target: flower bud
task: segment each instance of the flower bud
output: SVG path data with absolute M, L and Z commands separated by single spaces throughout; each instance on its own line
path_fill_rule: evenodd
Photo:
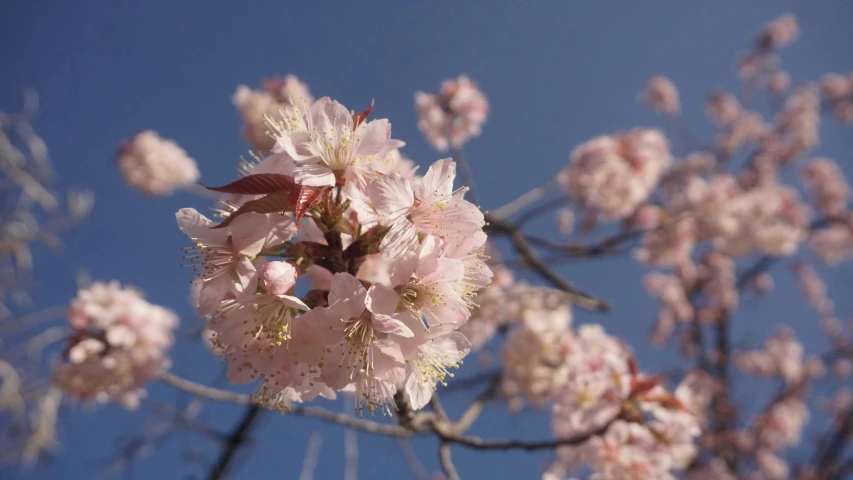
M 281 261 L 275 261 L 267 264 L 264 268 L 262 274 L 263 283 L 268 292 L 275 295 L 284 295 L 295 285 L 297 274 L 295 267 L 289 263 Z

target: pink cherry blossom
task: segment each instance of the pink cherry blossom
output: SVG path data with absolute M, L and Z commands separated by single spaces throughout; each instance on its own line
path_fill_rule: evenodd
M 271 151 L 276 142 L 268 132 L 266 116 L 280 116 L 280 111 L 293 112 L 294 105 L 303 110 L 314 101 L 306 85 L 293 75 L 288 75 L 283 78 L 275 78 L 264 82 L 265 90 L 254 90 L 245 85 L 239 85 L 232 97 L 232 102 L 243 120 L 244 125 L 242 135 L 259 152 L 267 152 Z
M 147 302 L 137 290 L 122 287 L 116 280 L 109 283 L 96 282 L 87 288 L 81 289 L 68 308 L 67 317 L 73 330 L 62 359 L 56 367 L 53 381 L 68 395 L 82 401 L 116 401 L 131 409 L 135 409 L 144 395 L 144 385 L 159 372 L 170 365 L 166 352 L 173 342 L 172 330 L 177 326 L 178 318 L 172 311 Z
M 615 219 L 627 217 L 651 194 L 671 160 L 668 143 L 662 133 L 656 130 L 638 129 L 632 131 L 599 137 L 582 144 L 572 152 L 569 167 L 562 171 L 558 179 L 571 196 L 578 200 L 587 208 L 599 211 L 605 219 Z
M 393 173 L 382 177 L 368 184 L 366 192 L 373 209 L 383 224 L 391 227 L 380 246 L 381 251 L 387 256 L 396 257 L 405 253 L 414 251 L 419 243 L 419 235 L 436 235 L 446 241 L 453 242 L 468 236 L 481 229 L 484 224 L 483 215 L 477 207 L 464 199 L 465 187 L 453 191 L 453 184 L 456 174 L 456 164 L 450 159 L 443 159 L 434 163 L 418 185 L 413 186 L 409 180 L 399 174 Z M 361 215 L 372 216 L 369 212 Z
M 415 106 L 418 117 L 418 126 L 436 150 L 445 151 L 450 147 L 459 148 L 470 139 L 479 135 L 489 113 L 489 105 L 484 95 L 473 82 L 463 75 L 454 80 L 446 80 L 438 94 L 428 94 L 420 91 L 415 94 Z
M 297 277 L 297 272 L 295 267 L 289 263 L 280 261 L 276 261 L 267 263 L 262 272 L 261 276 L 263 280 L 263 286 L 270 294 L 277 295 L 281 295 L 285 294 L 295 285 Z
M 847 204 L 851 196 L 851 189 L 842 170 L 836 162 L 827 158 L 817 158 L 809 161 L 801 170 L 804 182 L 812 195 L 814 204 L 817 210 L 830 217 L 839 217 L 848 211 Z
M 741 115 L 742 108 L 736 96 L 726 91 L 719 90 L 712 93 L 708 98 L 706 102 L 706 113 L 712 119 L 716 125 L 721 127 L 730 125 L 737 117 Z
M 642 93 L 642 100 L 650 107 L 668 116 L 673 117 L 679 115 L 681 108 L 678 90 L 672 80 L 664 76 L 655 76 L 650 78 L 647 82 L 646 90 Z
M 150 196 L 169 195 L 179 188 L 194 184 L 198 179 L 200 175 L 196 162 L 179 146 L 173 141 L 162 138 L 155 132 L 148 129 L 137 134 L 130 140 L 123 143 L 120 149 L 116 160 L 127 183 L 131 186 Z
M 799 34 L 799 26 L 796 17 L 790 14 L 785 14 L 775 19 L 767 24 L 755 41 L 757 48 L 764 50 L 771 50 L 786 46 L 794 42 Z
M 278 244 L 292 237 L 296 230 L 290 217 L 273 214 L 266 215 L 250 213 L 237 218 L 231 225 L 230 230 L 211 228 L 216 224 L 194 209 L 186 208 L 177 212 L 176 216 L 179 227 L 196 245 L 188 250 L 187 258 L 198 272 L 202 286 L 198 299 L 198 315 L 209 315 L 219 308 L 221 301 L 230 294 L 250 294 L 254 292 L 258 282 L 258 270 L 266 264 L 266 259 L 259 255 L 265 247 Z
M 303 112 L 298 109 L 291 117 L 285 116 L 268 119 L 268 123 L 273 130 L 276 143 L 273 152 L 284 153 L 297 164 L 293 174 L 297 183 L 313 186 L 342 185 L 348 177 L 370 168 L 370 164 L 375 161 L 383 162 L 391 152 L 403 146 L 403 142 L 391 139 L 391 126 L 387 119 L 356 122 L 351 112 L 338 102 L 325 97 L 315 102 Z

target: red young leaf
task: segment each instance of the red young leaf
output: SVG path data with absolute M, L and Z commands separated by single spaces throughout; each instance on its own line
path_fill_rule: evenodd
M 365 110 L 361 112 L 357 113 L 353 115 L 353 123 L 354 121 L 353 129 L 355 130 L 371 113 L 374 107 L 375 100 L 371 100 L 370 106 Z
M 319 204 L 331 191 L 331 186 L 326 186 L 320 187 L 299 185 L 296 189 L 291 190 L 288 201 L 295 214 L 297 226 L 307 211 Z
M 212 187 L 204 186 L 209 190 L 226 193 L 238 194 L 257 195 L 274 193 L 289 192 L 294 188 L 295 183 L 292 177 L 282 174 L 267 173 L 259 174 L 249 175 L 226 185 L 219 187 Z
M 662 382 L 664 378 L 663 376 L 655 376 L 653 377 L 645 378 L 641 380 L 637 380 L 636 378 L 632 378 L 631 383 L 631 395 L 641 394 L 645 393 L 651 390 Z
M 292 209 L 292 203 L 289 202 L 290 192 L 278 192 L 268 194 L 261 198 L 248 201 L 240 207 L 221 223 L 213 227 L 215 229 L 227 227 L 230 223 L 240 215 L 251 212 L 263 214 L 277 212 L 284 212 Z
M 631 355 L 628 359 L 628 367 L 632 377 L 636 377 L 638 375 L 639 371 L 635 358 Z

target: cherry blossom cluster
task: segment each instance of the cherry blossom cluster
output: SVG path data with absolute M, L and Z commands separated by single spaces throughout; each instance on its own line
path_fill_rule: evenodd
M 443 82 L 439 93 L 435 94 L 420 92 L 415 93 L 415 107 L 418 118 L 418 126 L 432 146 L 439 151 L 445 151 L 451 148 L 459 148 L 469 140 L 479 135 L 489 113 L 489 105 L 484 94 L 480 91 L 475 83 L 464 75 L 454 79 L 449 79 Z
M 628 216 L 647 199 L 657 185 L 662 174 L 671 162 L 669 143 L 660 131 L 651 129 L 636 129 L 631 131 L 598 137 L 578 146 L 571 154 L 570 165 L 560 173 L 558 179 L 563 188 L 590 213 L 599 212 L 604 219 L 620 219 Z
M 265 120 L 267 116 L 277 116 L 286 112 L 291 112 L 292 106 L 296 105 L 303 109 L 315 102 L 306 84 L 293 75 L 282 76 L 263 80 L 263 89 L 252 89 L 245 85 L 239 85 L 232 97 L 232 102 L 237 110 L 243 122 L 242 134 L 244 139 L 249 142 L 256 151 L 264 153 L 271 151 L 275 144 L 275 139 L 268 134 L 268 127 Z
M 519 409 L 526 403 L 538 408 L 549 408 L 552 413 L 552 430 L 558 439 L 593 433 L 587 440 L 577 445 L 558 447 L 556 459 L 542 478 L 561 479 L 584 467 L 593 469 L 597 478 L 675 478 L 672 473 L 684 469 L 697 452 L 695 441 L 700 432 L 700 422 L 707 404 L 709 383 L 699 381 L 697 375 L 688 375 L 674 393 L 667 392 L 661 385 L 662 378 L 642 374 L 626 346 L 608 334 L 598 325 L 584 325 L 572 329 L 572 316 L 566 292 L 514 282 L 509 274 L 503 280 L 474 299 L 481 306 L 463 329 L 477 347 L 481 346 L 500 329 L 509 330 L 500 353 L 502 372 L 500 390 L 512 409 Z M 496 278 L 501 266 L 495 264 Z
M 650 107 L 667 116 L 674 117 L 680 113 L 681 109 L 680 98 L 678 90 L 672 80 L 664 76 L 652 76 L 647 82 L 647 86 L 641 97 L 644 102 Z
M 145 392 L 143 386 L 170 363 L 166 354 L 173 341 L 172 331 L 178 323 L 178 318 L 172 311 L 146 301 L 138 291 L 121 285 L 116 280 L 108 283 L 96 282 L 79 292 L 68 308 L 66 315 L 73 332 L 68 341 L 63 357 L 55 369 L 53 382 L 69 396 L 84 401 L 115 401 L 131 409 L 136 408 Z
M 799 24 L 796 18 L 790 14 L 785 14 L 766 24 L 754 41 L 752 49 L 739 58 L 738 67 L 739 74 L 750 87 L 762 87 L 775 94 L 780 94 L 787 90 L 791 83 L 790 74 L 780 69 L 780 61 L 776 51 L 781 48 L 789 45 L 795 41 L 799 35 Z
M 121 145 L 116 160 L 123 176 L 129 185 L 151 196 L 167 195 L 182 187 L 194 184 L 199 178 L 200 174 L 195 161 L 179 146 L 173 141 L 161 138 L 155 131 L 145 130 L 135 135 Z
M 791 328 L 783 327 L 767 340 L 762 348 L 743 351 L 738 354 L 735 361 L 738 368 L 746 373 L 764 377 L 780 377 L 787 387 L 753 420 L 754 429 L 740 430 L 734 433 L 735 444 L 738 449 L 754 459 L 755 465 L 767 478 L 776 479 L 790 478 L 789 464 L 779 455 L 784 448 L 794 446 L 800 443 L 803 430 L 808 423 L 810 415 L 809 407 L 805 400 L 806 385 L 809 380 L 821 377 L 824 373 L 823 363 L 818 357 L 804 359 L 804 350 Z
M 470 319 L 474 296 L 491 281 L 492 272 L 484 262 L 484 217 L 477 207 L 464 199 L 467 188 L 453 189 L 457 165 L 450 159 L 437 160 L 421 177 L 398 150 L 404 143 L 391 138 L 391 125 L 386 119 L 366 120 L 373 107 L 356 114 L 330 98 L 322 98 L 304 108 L 297 104 L 265 119 L 276 144 L 269 155 L 243 168 L 246 175 L 229 185 L 210 189 L 224 194 L 217 210 L 223 221 L 217 224 L 191 208 L 177 212 L 178 227 L 193 240 L 185 258 L 199 271 L 198 313 L 208 317 L 214 349 L 226 359 L 231 382 L 244 383 L 263 378 L 255 399 L 272 407 L 284 409 L 292 402 L 312 400 L 318 395 L 333 399 L 340 390 L 355 395 L 356 411 L 392 412 L 396 392 L 405 392 L 416 410 L 426 405 L 438 383 L 444 383 L 469 350 L 469 341 L 457 330 Z
M 848 124 L 853 123 L 853 71 L 846 74 L 830 73 L 823 76 L 820 83 L 821 91 L 823 98 L 832 109 L 835 117 L 840 121 Z

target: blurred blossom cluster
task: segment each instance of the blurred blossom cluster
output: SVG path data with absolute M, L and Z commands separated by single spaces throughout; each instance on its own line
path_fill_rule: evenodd
M 263 89 L 253 89 L 245 85 L 239 85 L 232 97 L 232 102 L 243 122 L 242 136 L 257 152 L 266 153 L 271 151 L 276 142 L 270 134 L 265 120 L 267 116 L 289 115 L 293 113 L 292 107 L 296 106 L 304 110 L 314 102 L 306 84 L 293 75 L 263 80 Z
M 125 179 L 129 185 L 150 196 L 167 195 L 172 193 L 179 188 L 194 184 L 199 179 L 200 173 L 195 161 L 187 155 L 185 151 L 173 141 L 161 138 L 155 131 L 145 130 L 135 135 L 131 140 L 124 142 L 120 148 L 117 158 L 117 162 Z
M 479 135 L 489 113 L 489 105 L 485 96 L 468 77 L 463 75 L 457 78 L 444 81 L 438 94 L 419 92 L 415 93 L 415 107 L 418 119 L 418 126 L 432 146 L 439 151 L 445 151 L 451 148 L 458 149 L 472 138 Z
M 161 370 L 170 366 L 166 352 L 173 342 L 172 331 L 178 323 L 178 317 L 171 311 L 146 301 L 138 291 L 120 285 L 116 280 L 109 283 L 95 282 L 89 288 L 81 289 L 71 303 L 66 315 L 72 330 L 62 360 L 56 367 L 53 380 L 68 396 L 84 401 L 116 401 L 128 408 L 137 408 L 144 391 L 142 387 Z

